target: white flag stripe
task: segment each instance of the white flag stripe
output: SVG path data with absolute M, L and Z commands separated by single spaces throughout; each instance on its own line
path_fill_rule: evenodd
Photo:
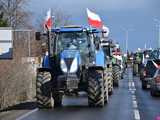
M 46 21 L 51 18 L 51 10 L 50 8 L 47 12 L 47 15 L 45 19 Z
M 152 61 L 156 68 L 160 67 L 153 61 Z
M 93 20 L 95 20 L 101 22 L 100 16 L 92 12 L 87 8 L 87 13 L 89 18 Z

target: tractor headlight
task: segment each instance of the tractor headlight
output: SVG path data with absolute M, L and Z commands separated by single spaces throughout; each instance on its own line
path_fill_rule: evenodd
M 61 70 L 66 73 L 67 73 L 67 67 L 65 62 L 64 59 L 61 59 L 60 64 Z
M 72 63 L 71 67 L 70 68 L 70 73 L 73 73 L 77 71 L 78 67 L 78 63 L 77 58 L 75 58 Z

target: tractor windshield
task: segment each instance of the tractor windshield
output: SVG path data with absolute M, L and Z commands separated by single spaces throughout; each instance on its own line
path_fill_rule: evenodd
M 58 52 L 65 50 L 76 50 L 85 51 L 85 48 L 86 50 L 88 44 L 87 35 L 85 32 L 69 32 L 65 33 L 60 33 L 58 36 L 57 44 L 57 48 Z

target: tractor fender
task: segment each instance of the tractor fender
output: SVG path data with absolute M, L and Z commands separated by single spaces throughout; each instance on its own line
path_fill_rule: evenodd
M 37 72 L 50 72 L 53 71 L 49 68 L 45 68 L 41 67 L 43 68 L 37 68 Z
M 42 60 L 42 68 L 50 68 L 49 59 L 49 55 L 45 55 Z
M 121 71 L 121 66 L 117 64 L 113 64 L 113 68 L 114 66 L 118 66 Z
M 100 67 L 104 68 L 106 66 L 105 62 L 106 64 L 105 55 L 102 49 L 100 47 L 100 49 L 96 51 L 96 55 L 95 58 L 96 56 L 95 61 L 95 65 L 99 68 Z
M 88 69 L 88 71 L 93 70 L 99 70 L 104 71 L 104 67 L 100 66 L 89 66 Z

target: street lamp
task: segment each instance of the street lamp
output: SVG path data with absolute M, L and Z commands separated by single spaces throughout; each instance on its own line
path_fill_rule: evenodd
M 160 48 L 160 20 L 156 19 L 153 20 L 159 25 L 157 25 L 158 27 L 158 48 Z
M 125 40 L 126 38 L 125 43 L 126 53 L 127 55 L 128 47 L 129 34 L 130 31 L 133 31 L 133 29 L 122 28 L 125 32 Z

